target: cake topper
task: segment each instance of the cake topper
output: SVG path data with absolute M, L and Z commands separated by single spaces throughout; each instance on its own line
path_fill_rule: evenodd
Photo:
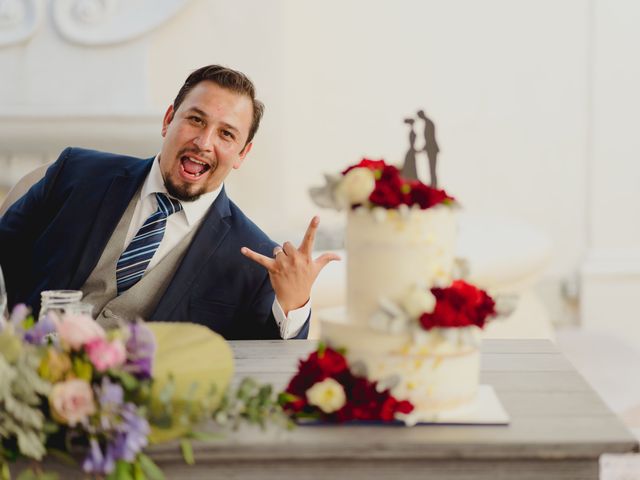
M 411 118 L 404 119 L 404 123 L 409 125 L 410 129 L 409 134 L 409 148 L 405 156 L 404 163 L 402 167 L 402 176 L 409 179 L 420 180 L 416 163 L 416 154 L 422 152 L 426 153 L 428 159 L 430 178 L 430 186 L 436 189 L 438 185 L 436 168 L 439 149 L 435 136 L 435 126 L 432 120 L 428 118 L 423 110 L 417 111 L 417 117 L 422 120 L 424 124 L 423 128 L 424 146 L 421 150 L 416 150 L 415 144 L 416 136 L 414 129 L 415 120 Z

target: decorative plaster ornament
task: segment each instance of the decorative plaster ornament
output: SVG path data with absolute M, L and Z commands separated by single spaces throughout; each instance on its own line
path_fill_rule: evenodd
M 42 20 L 44 13 L 44 7 L 43 0 L 0 0 L 0 47 L 11 45 L 23 42 L 32 37 L 38 29 Z
M 91 46 L 116 44 L 134 39 L 152 30 L 173 17 L 192 0 L 51 0 L 51 12 L 54 24 L 62 37 L 71 42 Z

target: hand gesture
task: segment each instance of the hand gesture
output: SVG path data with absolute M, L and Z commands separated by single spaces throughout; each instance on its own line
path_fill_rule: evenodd
M 295 248 L 290 242 L 285 242 L 282 247 L 275 246 L 272 258 L 265 256 L 246 247 L 241 248 L 241 253 L 264 267 L 268 270 L 270 280 L 278 301 L 286 316 L 292 310 L 302 307 L 309 300 L 312 285 L 320 272 L 329 262 L 340 259 L 339 255 L 332 253 L 321 254 L 316 260 L 312 259 L 312 253 L 315 236 L 319 223 L 319 219 L 316 215 L 311 221 L 299 248 Z

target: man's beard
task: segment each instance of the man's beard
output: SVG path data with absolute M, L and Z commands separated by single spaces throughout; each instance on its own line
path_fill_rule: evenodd
M 169 195 L 180 201 L 185 202 L 192 202 L 197 200 L 204 193 L 202 190 L 194 192 L 189 192 L 188 185 L 178 185 L 174 184 L 170 178 L 165 180 L 164 184 L 167 191 Z

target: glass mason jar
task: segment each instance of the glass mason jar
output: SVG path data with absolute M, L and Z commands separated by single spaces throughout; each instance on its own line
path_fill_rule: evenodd
M 54 311 L 60 314 L 64 314 L 67 310 L 74 311 L 73 306 L 81 302 L 82 296 L 82 291 L 74 290 L 50 290 L 41 292 L 41 306 L 39 315 L 39 319 L 41 319 L 50 311 Z

